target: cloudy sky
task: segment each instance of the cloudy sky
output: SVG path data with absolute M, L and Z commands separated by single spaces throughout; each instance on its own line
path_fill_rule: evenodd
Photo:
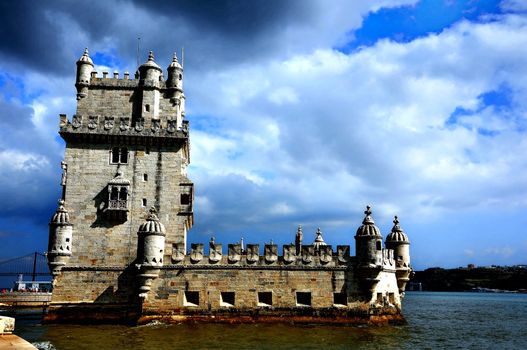
M 188 237 L 191 242 L 207 242 L 211 235 L 224 244 L 244 238 L 245 242 L 291 243 L 298 223 L 303 225 L 305 240 L 312 240 L 319 225 L 328 244 L 351 244 L 367 203 L 373 206 L 374 217 L 384 236 L 390 231 L 395 213 L 412 241 L 413 265 L 419 269 L 434 266 L 453 267 L 474 263 L 478 265 L 527 264 L 527 0 L 487 1 L 483 0 L 267 1 L 0 1 L 0 153 L 0 260 L 47 248 L 47 224 L 60 195 L 60 163 L 65 147 L 58 134 L 58 113 L 75 113 L 75 63 L 87 46 L 98 70 L 136 71 L 138 38 L 141 64 L 152 49 L 160 66 L 167 67 L 173 52 L 185 48 L 185 89 L 192 144 L 189 176 L 196 184 L 195 225 Z

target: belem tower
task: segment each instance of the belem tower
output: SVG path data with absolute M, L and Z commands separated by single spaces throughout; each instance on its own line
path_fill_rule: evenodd
M 165 77 L 152 52 L 134 75 L 102 72 L 102 76 L 97 73 L 87 49 L 77 63 L 76 86 L 77 108 L 74 116 L 60 115 L 60 134 L 66 144 L 61 183 L 62 197 L 49 225 L 49 246 L 47 255 L 54 285 L 52 301 L 45 319 L 50 322 L 68 321 L 141 322 L 157 319 L 172 321 L 274 322 L 279 321 L 308 322 L 382 322 L 402 320 L 401 301 L 412 270 L 410 263 L 409 241 L 395 216 L 394 225 L 383 244 L 383 238 L 373 219 L 371 208 L 367 207 L 364 218 L 355 235 L 355 256 L 351 256 L 349 242 L 333 247 L 325 243 L 320 229 L 309 240 L 300 226 L 294 234 L 295 243 L 279 247 L 275 244 L 246 244 L 242 242 L 224 245 L 215 241 L 187 244 L 187 236 L 193 224 L 194 185 L 188 177 L 186 169 L 190 161 L 189 123 L 185 118 L 185 96 L 183 90 L 183 68 L 175 55 L 167 70 Z

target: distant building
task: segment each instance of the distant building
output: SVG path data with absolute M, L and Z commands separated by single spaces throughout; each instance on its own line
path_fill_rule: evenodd
M 213 240 L 208 244 L 208 256 L 203 243 L 187 244 L 187 235 L 193 224 L 194 185 L 186 175 L 190 159 L 189 123 L 185 120 L 185 96 L 183 92 L 183 68 L 175 55 L 165 78 L 152 53 L 134 75 L 104 72 L 99 76 L 86 50 L 77 63 L 77 111 L 70 121 L 64 114 L 60 116 L 60 134 L 66 143 L 62 180 L 63 193 L 57 210 L 50 223 L 48 258 L 54 281 L 54 290 L 47 320 L 92 319 L 147 321 L 156 318 L 183 320 L 272 320 L 292 320 L 312 322 L 350 322 L 358 320 L 400 319 L 401 300 L 411 272 L 408 236 L 400 228 L 397 216 L 383 248 L 383 238 L 372 217 L 371 207 L 366 208 L 364 220 L 355 235 L 356 256 L 350 256 L 350 246 L 346 244 L 335 247 L 326 244 L 319 228 L 313 243 L 306 241 L 300 226 L 292 244 L 279 247 L 275 244 L 251 244 L 235 243 L 225 246 Z

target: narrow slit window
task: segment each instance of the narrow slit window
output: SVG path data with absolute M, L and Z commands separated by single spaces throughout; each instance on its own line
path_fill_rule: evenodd
M 143 174 L 143 181 L 146 181 L 144 182 L 148 181 L 148 174 L 144 173 L 146 174 Z
M 149 104 L 145 104 L 145 112 L 149 112 L 150 110 L 150 105 Z
M 311 292 L 296 292 L 296 302 L 297 306 L 310 306 L 312 305 L 311 300 Z
M 272 306 L 272 292 L 258 292 L 258 306 Z
M 142 207 L 146 207 L 147 205 L 147 200 L 148 199 L 144 198 L 142 200 Z
M 376 249 L 378 250 L 382 250 L 382 245 L 381 241 L 376 241 Z
M 389 301 L 389 303 L 393 305 L 394 303 L 395 305 L 395 294 L 393 293 L 389 293 L 388 295 Z
M 185 291 L 184 296 L 184 306 L 199 306 L 199 292 L 197 291 Z
M 220 306 L 229 307 L 231 307 L 235 305 L 235 293 L 233 292 L 221 292 L 220 299 Z

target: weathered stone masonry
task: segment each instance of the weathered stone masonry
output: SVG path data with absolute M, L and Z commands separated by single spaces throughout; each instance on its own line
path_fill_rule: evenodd
M 48 321 L 73 320 L 113 320 L 141 322 L 156 318 L 168 320 L 247 321 L 368 322 L 375 317 L 396 320 L 401 318 L 401 299 L 411 272 L 408 238 L 400 227 L 397 217 L 384 249 L 380 231 L 374 224 L 369 206 L 356 235 L 356 256 L 350 256 L 350 245 L 329 246 L 324 242 L 321 230 L 317 231 L 313 244 L 303 244 L 303 232 L 299 226 L 294 245 L 222 244 L 214 242 L 187 245 L 187 234 L 193 224 L 193 184 L 187 177 L 186 169 L 190 161 L 189 125 L 185 118 L 185 96 L 183 92 L 183 68 L 175 56 L 164 77 L 152 54 L 133 76 L 125 72 L 121 79 L 118 73 L 97 75 L 87 50 L 77 63 L 77 110 L 74 117 L 60 116 L 60 134 L 66 142 L 62 181 L 63 193 L 57 210 L 50 223 L 49 263 L 54 277 L 53 301 L 47 316 Z

